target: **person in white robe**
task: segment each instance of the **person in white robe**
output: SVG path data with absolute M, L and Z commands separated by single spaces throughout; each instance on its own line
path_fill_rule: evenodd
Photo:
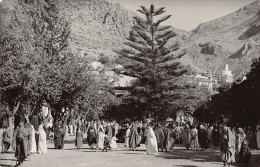
M 44 130 L 42 125 L 41 124 L 38 128 L 39 135 L 39 139 L 38 148 L 40 154 L 44 154 L 47 153 L 47 149 L 46 136 L 46 132 Z
M 96 149 L 99 150 L 97 149 L 102 149 L 103 151 L 104 145 L 105 132 L 104 129 L 102 125 L 99 125 L 98 129 L 97 140 Z
M 147 154 L 152 154 L 157 155 L 158 153 L 158 149 L 157 140 L 155 134 L 151 125 L 149 125 L 148 128 L 149 132 L 148 130 L 147 137 Z
M 69 126 L 69 134 L 73 134 L 73 127 L 71 123 Z
M 67 138 L 69 135 L 69 129 L 67 125 L 65 123 L 65 137 L 63 138 Z
M 33 125 L 31 125 L 32 131 L 32 142 L 31 140 L 32 143 L 30 152 L 33 154 L 37 152 L 36 142 L 35 135 L 35 130 Z
M 3 150 L 3 138 L 2 135 L 3 137 L 3 132 L 4 132 L 3 128 L 0 128 L 0 155 Z
M 128 124 L 127 126 L 127 131 L 126 129 L 125 139 L 124 146 L 128 148 L 129 146 L 129 140 L 130 128 Z
M 115 137 L 117 136 L 115 134 L 112 138 L 110 143 L 111 151 L 115 151 L 113 150 L 117 148 L 117 146 L 116 140 L 119 140 Z

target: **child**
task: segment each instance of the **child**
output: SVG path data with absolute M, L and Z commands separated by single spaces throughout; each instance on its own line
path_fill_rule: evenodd
M 51 130 L 49 134 L 49 139 L 52 144 L 54 140 L 54 134 Z
M 251 154 L 248 144 L 247 140 L 245 138 L 243 142 L 242 141 L 241 149 L 239 153 L 239 162 L 242 163 L 247 164 L 249 162 Z
M 109 148 L 111 151 L 110 143 L 110 139 L 108 135 L 106 135 L 104 139 L 104 147 L 102 151 L 106 151 L 106 153 Z
M 80 127 L 79 127 L 76 133 L 76 140 L 75 147 L 76 145 L 78 150 L 79 149 L 82 147 L 83 147 L 83 143 L 82 140 L 83 136 L 83 132 L 82 132 Z
M 110 145 L 111 151 L 112 151 L 116 148 L 117 148 L 116 140 L 117 140 L 115 133 L 111 140 Z

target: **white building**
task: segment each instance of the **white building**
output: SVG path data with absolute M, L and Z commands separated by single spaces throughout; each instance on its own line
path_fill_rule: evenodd
M 224 85 L 228 83 L 232 83 L 233 81 L 233 76 L 232 71 L 229 70 L 228 64 L 226 64 L 225 67 L 225 71 L 222 71 L 221 80 L 221 85 Z
M 196 75 L 183 75 L 184 82 L 185 81 L 187 81 L 191 83 L 195 83 L 199 86 L 206 86 L 209 90 L 210 91 L 212 92 L 213 90 L 213 85 L 217 82 L 210 76 L 204 76 L 200 74 Z

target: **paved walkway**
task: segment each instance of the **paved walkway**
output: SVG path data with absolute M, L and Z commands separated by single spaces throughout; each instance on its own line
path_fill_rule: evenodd
M 159 153 L 159 155 L 145 155 L 145 146 L 143 145 L 136 151 L 130 151 L 124 148 L 123 144 L 119 143 L 117 149 L 113 152 L 105 152 L 93 150 L 90 149 L 87 144 L 84 144 L 84 148 L 79 150 L 75 150 L 74 142 L 75 136 L 69 136 L 65 142 L 65 148 L 61 150 L 55 150 L 53 143 L 48 143 L 48 153 L 43 155 L 39 154 L 31 155 L 31 160 L 24 162 L 24 167 L 147 167 L 174 167 L 172 166 L 181 167 L 222 167 L 223 165 L 220 159 L 220 152 L 216 150 L 211 149 L 204 151 L 196 151 L 186 150 L 182 147 L 176 147 L 173 153 Z M 16 160 L 14 157 L 14 153 L 8 153 L 6 154 L 0 154 L 0 167 L 5 166 L 15 166 Z M 235 166 L 244 166 L 239 164 Z

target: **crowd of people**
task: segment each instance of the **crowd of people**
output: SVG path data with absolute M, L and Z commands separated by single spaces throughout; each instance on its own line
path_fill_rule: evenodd
M 82 119 L 75 120 L 73 119 L 62 121 L 58 121 L 51 127 L 46 127 L 43 121 L 35 130 L 33 125 L 29 122 L 25 124 L 22 122 L 15 128 L 12 134 L 10 129 L 6 127 L 0 131 L 1 136 L 1 153 L 9 152 L 10 146 L 14 152 L 17 159 L 17 165 L 21 165 L 26 160 L 30 160 L 30 155 L 35 153 L 42 154 L 47 153 L 47 140 L 54 143 L 54 149 L 64 149 L 64 141 L 68 135 L 75 135 L 75 145 L 77 149 L 81 149 L 83 146 L 83 141 L 85 140 L 91 149 L 106 151 L 112 151 L 117 148 L 117 143 L 120 142 L 124 143 L 124 146 L 130 150 L 135 151 L 141 144 L 145 144 L 146 148 L 146 154 L 156 155 L 159 152 L 172 152 L 176 144 L 180 145 L 181 144 L 188 150 L 192 150 L 196 151 L 210 149 L 219 149 L 221 152 L 221 157 L 225 166 L 237 161 L 239 162 L 246 163 L 249 161 L 251 148 L 256 148 L 260 149 L 260 125 L 257 126 L 255 130 L 250 126 L 241 128 L 242 127 L 228 127 L 223 124 L 207 125 L 209 124 L 193 124 L 187 123 L 181 126 L 179 123 L 169 122 L 165 123 L 145 122 L 147 123 L 137 122 L 127 123 L 120 125 L 115 121 L 110 122 L 102 121 L 92 121 L 88 122 Z M 83 134 L 86 134 L 86 139 L 83 138 Z
M 25 124 L 21 121 L 18 126 L 13 130 L 13 132 L 8 128 L 10 127 L 4 127 L 2 132 L 0 136 L 1 144 L 1 152 L 3 153 L 7 153 L 11 147 L 14 152 L 17 159 L 17 166 L 22 165 L 24 161 L 29 160 L 30 160 L 31 153 L 32 154 L 38 153 L 39 154 L 43 154 L 47 153 L 47 149 L 46 134 L 43 124 L 40 124 L 37 129 L 35 131 L 34 126 L 29 123 L 29 122 Z
M 139 147 L 141 143 L 146 145 L 146 154 L 151 154 L 156 155 L 159 151 L 172 152 L 175 144 L 181 144 L 188 150 L 190 149 L 196 151 L 201 150 L 205 150 L 210 148 L 215 149 L 219 149 L 221 152 L 221 157 L 224 163 L 224 166 L 228 166 L 232 163 L 237 162 L 244 163 L 248 163 L 251 154 L 250 149 L 255 148 L 260 149 L 260 125 L 256 126 L 255 132 L 251 126 L 240 128 L 242 127 L 229 127 L 224 124 L 217 124 L 213 125 L 205 124 L 192 125 L 188 123 L 182 126 L 174 123 L 150 123 L 134 122 L 130 124 L 119 125 L 115 122 L 101 122 L 90 122 L 86 128 L 87 134 L 87 142 L 90 148 L 102 149 L 104 151 L 108 148 L 112 150 L 117 147 L 116 144 L 116 140 L 119 139 L 124 142 L 124 146 L 134 151 Z M 83 134 L 81 131 L 82 127 L 79 127 L 76 136 L 76 147 L 82 147 Z

